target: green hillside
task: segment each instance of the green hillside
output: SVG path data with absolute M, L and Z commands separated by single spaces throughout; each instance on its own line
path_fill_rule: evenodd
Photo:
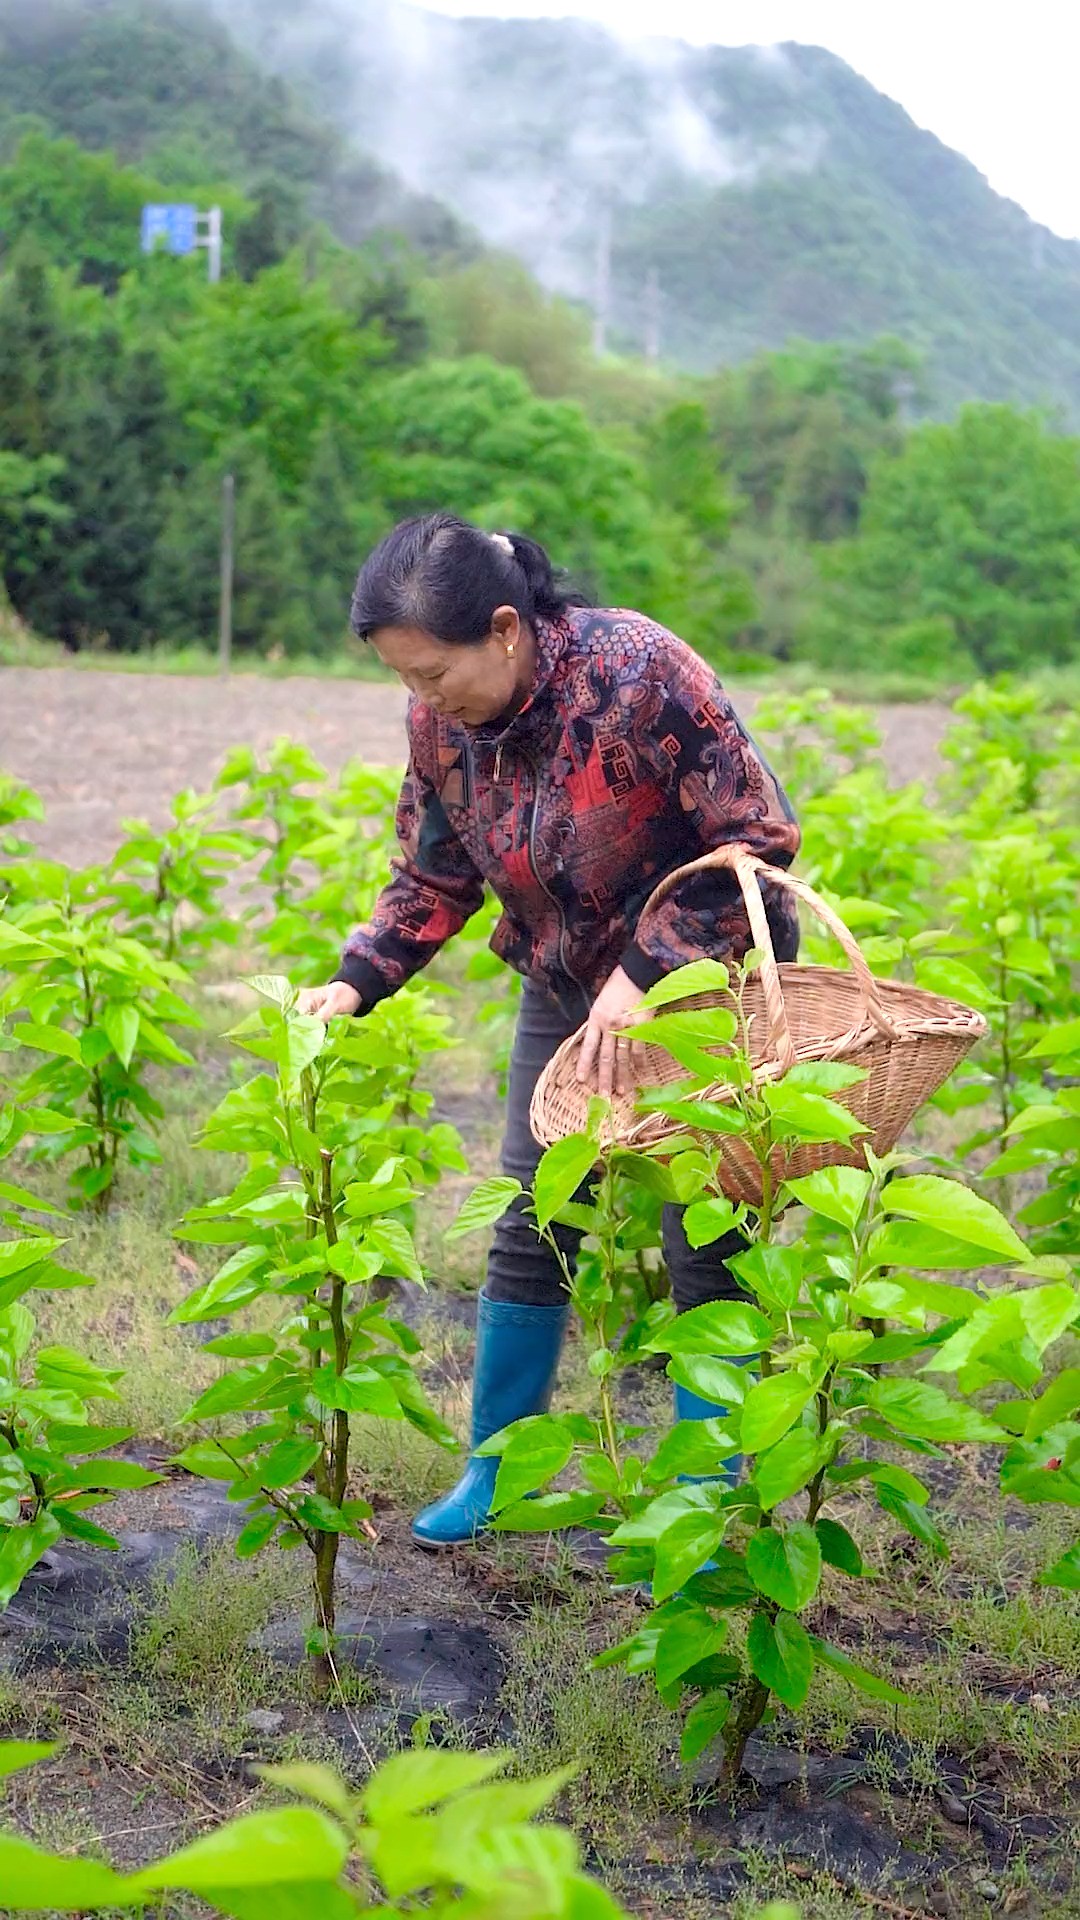
M 217 10 L 271 69 L 288 73 L 339 126 L 420 188 L 437 192 L 489 240 L 517 251 L 550 286 L 592 300 L 599 230 L 607 209 L 612 219 L 612 338 L 640 349 L 645 335 L 648 272 L 659 276 L 662 350 L 676 364 L 701 370 L 801 337 L 863 341 L 888 330 L 926 355 L 937 410 L 977 396 L 1051 405 L 1080 419 L 1080 244 L 1059 240 L 993 191 L 979 173 L 832 54 L 813 47 L 693 49 L 663 42 L 640 54 L 592 25 L 573 21 L 448 20 L 382 0 L 212 0 Z
M 436 198 L 409 190 L 394 174 L 305 107 L 291 87 L 261 69 L 207 12 L 162 0 L 44 0 L 30 8 L 21 0 L 0 0 L 0 154 L 9 158 L 28 129 L 72 137 L 88 149 L 106 149 L 164 183 L 187 188 L 229 182 L 256 196 L 272 187 L 275 218 L 297 232 L 304 218 L 326 221 L 347 244 L 357 245 L 379 229 L 395 230 L 431 255 L 475 254 L 476 242 Z

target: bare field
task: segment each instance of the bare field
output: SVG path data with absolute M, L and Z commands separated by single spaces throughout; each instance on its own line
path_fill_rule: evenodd
M 115 673 L 57 668 L 0 669 L 0 771 L 24 780 L 42 795 L 47 819 L 35 835 L 43 851 L 79 865 L 109 857 L 118 842 L 123 819 L 134 817 L 163 825 L 172 796 L 182 788 L 208 789 L 229 749 L 242 743 L 265 749 L 282 734 L 298 740 L 334 772 L 351 757 L 391 766 L 405 759 L 405 693 L 397 684 L 295 677 L 276 681 L 247 675 L 223 681 L 205 677 Z M 878 707 L 891 779 L 932 778 L 937 768 L 937 748 L 949 718 L 946 707 L 930 703 Z M 730 690 L 742 714 L 752 721 L 755 696 L 733 685 Z

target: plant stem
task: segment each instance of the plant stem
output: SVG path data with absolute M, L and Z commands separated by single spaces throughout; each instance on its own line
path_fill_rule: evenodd
M 748 1679 L 739 1695 L 734 1721 L 725 1733 L 723 1766 L 720 1777 L 722 1783 L 730 1788 L 736 1785 L 740 1774 L 747 1744 L 759 1724 L 767 1708 L 771 1690 L 755 1677 Z
M 332 1684 L 332 1668 L 328 1655 L 336 1618 L 336 1567 L 340 1537 L 337 1532 L 319 1532 L 316 1548 L 314 1577 L 317 1620 L 328 1645 L 315 1658 L 313 1666 L 315 1684 L 320 1698 L 328 1697 Z M 347 1494 L 350 1432 L 348 1413 L 343 1409 L 333 1410 L 332 1439 L 326 1473 L 326 1496 L 340 1512 Z M 334 1342 L 334 1368 L 338 1379 L 347 1370 L 349 1355 L 349 1339 L 345 1321 L 345 1281 L 339 1276 L 331 1273 L 329 1313 Z M 333 1152 L 321 1148 L 321 1181 L 319 1211 L 328 1246 L 336 1245 L 338 1239 L 333 1198 Z

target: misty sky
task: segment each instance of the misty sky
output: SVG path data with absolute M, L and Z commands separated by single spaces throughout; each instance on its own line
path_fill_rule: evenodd
M 1025 0 L 1024 6 L 1005 6 L 996 22 L 984 0 L 909 0 L 884 6 L 881 0 L 578 0 L 548 0 L 423 0 L 429 10 L 462 15 L 573 15 L 594 19 L 627 36 L 665 34 L 701 43 L 742 44 L 794 40 L 821 45 L 838 54 L 882 91 L 897 99 L 917 121 L 974 162 L 998 191 L 1019 202 L 1030 215 L 1066 237 L 1080 237 L 1080 11 L 1075 0 Z

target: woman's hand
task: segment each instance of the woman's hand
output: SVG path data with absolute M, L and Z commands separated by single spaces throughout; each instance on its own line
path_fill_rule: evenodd
M 633 1089 L 633 1044 L 619 1033 L 622 1028 L 635 1025 L 650 1016 L 640 1010 L 644 994 L 618 966 L 605 984 L 593 1005 L 579 1055 L 577 1078 L 582 1085 L 594 1082 L 600 1095 L 610 1097 L 612 1093 L 627 1094 Z
M 361 1004 L 361 996 L 356 989 L 341 981 L 335 981 L 321 987 L 303 990 L 299 993 L 297 1006 L 300 1013 L 317 1017 L 327 1023 L 337 1015 L 355 1015 Z

